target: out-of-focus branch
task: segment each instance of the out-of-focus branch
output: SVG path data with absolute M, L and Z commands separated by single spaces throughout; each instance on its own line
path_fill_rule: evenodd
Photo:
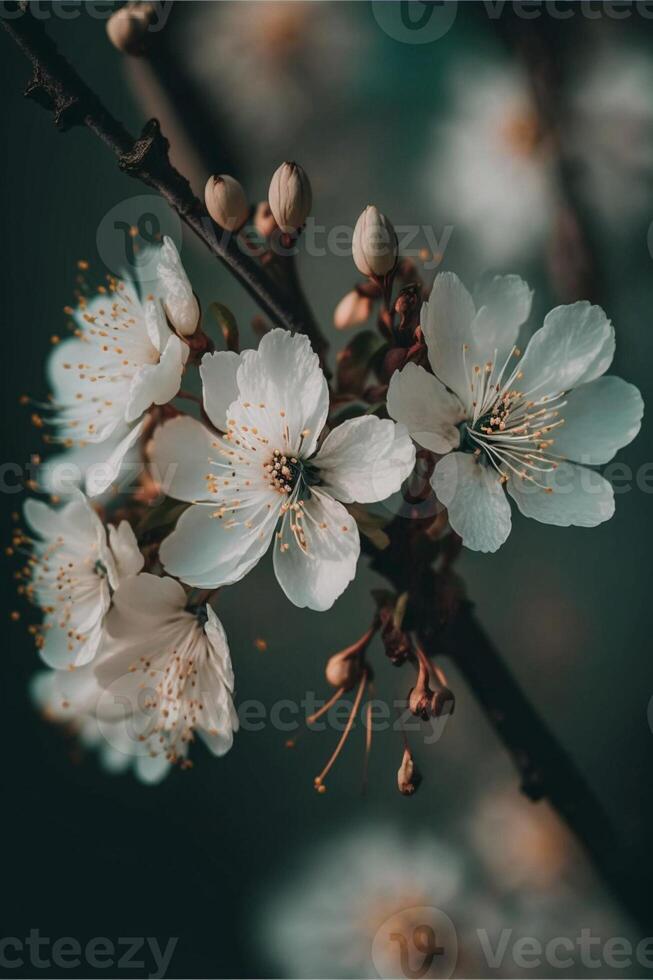
M 149 120 L 138 139 L 134 139 L 121 123 L 116 120 L 57 49 L 40 22 L 28 10 L 16 5 L 14 19 L 2 18 L 2 25 L 33 64 L 33 76 L 25 91 L 27 95 L 52 112 L 56 126 L 64 131 L 74 125 L 85 125 L 116 155 L 120 169 L 158 191 L 215 256 L 227 267 L 275 325 L 307 334 L 323 363 L 328 345 L 314 320 L 306 317 L 303 298 L 294 296 L 269 277 L 259 264 L 241 248 L 237 238 L 214 223 L 184 177 L 169 163 L 168 144 L 156 120 Z

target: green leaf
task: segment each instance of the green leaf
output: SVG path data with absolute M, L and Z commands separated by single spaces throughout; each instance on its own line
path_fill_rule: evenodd
M 232 312 L 225 306 L 217 302 L 210 303 L 209 309 L 221 330 L 228 350 L 238 353 L 240 352 L 239 330 L 236 320 Z

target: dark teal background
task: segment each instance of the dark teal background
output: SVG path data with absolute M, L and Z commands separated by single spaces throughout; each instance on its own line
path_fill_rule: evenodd
M 302 737 L 295 751 L 284 750 L 284 732 L 241 733 L 223 761 L 199 751 L 191 773 L 174 772 L 159 788 L 144 788 L 128 776 L 112 778 L 61 733 L 42 722 L 29 703 L 26 687 L 38 661 L 24 624 L 8 621 L 16 602 L 7 561 L 1 698 L 3 786 L 2 934 L 23 937 L 36 926 L 46 936 L 180 936 L 169 976 L 265 976 L 275 969 L 256 940 L 255 912 L 261 888 L 300 856 L 304 847 L 372 817 L 383 816 L 407 830 L 420 828 L 467 848 L 463 826 L 481 791 L 514 778 L 514 773 L 474 701 L 454 673 L 458 710 L 441 743 L 419 754 L 426 781 L 415 799 L 399 798 L 394 783 L 401 749 L 397 735 L 380 735 L 373 749 L 368 797 L 360 796 L 362 740 L 358 732 L 320 797 L 311 784 L 336 739 L 332 733 Z M 515 516 L 513 535 L 495 557 L 464 552 L 459 568 L 481 619 L 531 698 L 586 775 L 640 865 L 650 870 L 653 815 L 651 732 L 646 713 L 653 690 L 651 643 L 651 495 L 636 490 L 618 497 L 616 518 L 594 531 L 547 527 Z M 4 459 L 24 465 L 41 445 L 18 398 L 24 391 L 45 397 L 44 362 L 51 333 L 62 333 L 78 258 L 88 258 L 100 277 L 95 233 L 103 215 L 124 198 L 149 192 L 119 172 L 110 153 L 84 129 L 58 134 L 46 112 L 21 97 L 29 65 L 7 37 L 0 34 L 2 258 L 0 269 Z M 416 179 L 416 162 L 425 151 L 429 123 L 442 111 L 442 80 L 448 67 L 469 51 L 501 53 L 495 30 L 475 4 L 462 4 L 452 31 L 435 45 L 403 46 L 381 33 L 366 2 L 340 5 L 368 41 L 347 97 L 323 119 L 319 108 L 298 135 L 290 123 L 287 147 L 253 151 L 235 139 L 229 123 L 229 92 L 219 93 L 231 155 L 241 161 L 240 176 L 253 198 L 264 198 L 269 176 L 284 156 L 304 163 L 316 188 L 314 215 L 326 223 L 350 222 L 372 200 L 397 222 L 447 223 L 447 216 L 430 214 Z M 323 665 L 327 656 L 363 632 L 371 615 L 370 587 L 383 584 L 361 565 L 358 578 L 329 615 L 296 609 L 283 598 L 266 559 L 246 580 L 221 595 L 218 610 L 230 637 L 239 699 L 299 699 L 308 689 L 324 695 Z M 653 393 L 653 263 L 645 238 L 653 213 L 653 201 L 624 242 L 608 235 L 595 239 L 600 264 L 601 302 L 618 329 L 615 371 L 639 386 L 647 402 Z M 135 133 L 146 118 L 125 80 L 120 57 L 106 41 L 102 22 L 83 16 L 69 22 L 53 19 L 47 27 L 115 114 Z M 204 305 L 217 299 L 234 309 L 248 343 L 254 306 L 209 255 L 185 238 L 184 261 Z M 307 291 L 335 349 L 345 341 L 330 328 L 332 309 L 355 280 L 350 260 L 301 258 Z M 556 303 L 541 265 L 515 263 L 509 271 L 523 274 L 537 287 L 534 322 Z M 347 166 L 335 189 L 326 171 L 329 143 L 348 132 Z M 653 459 L 650 424 L 619 457 L 635 470 Z M 378 686 L 386 696 L 403 693 L 410 680 L 383 664 L 377 648 Z M 653 24 L 615 21 L 605 26 L 653 49 Z M 3 500 L 4 540 L 23 497 L 10 493 Z M 558 23 L 562 48 L 589 25 Z M 455 232 L 443 268 L 465 263 Z M 216 158 L 223 159 L 225 137 L 216 132 Z M 254 647 L 257 636 L 268 640 L 266 653 Z

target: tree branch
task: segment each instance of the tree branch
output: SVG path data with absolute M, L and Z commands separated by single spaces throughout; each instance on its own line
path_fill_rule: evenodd
M 328 344 L 312 317 L 307 317 L 301 297 L 296 299 L 272 280 L 250 255 L 241 249 L 237 237 L 221 228 L 211 220 L 203 205 L 193 193 L 189 183 L 170 163 L 168 155 L 169 145 L 156 120 L 149 120 L 137 140 L 111 114 L 57 49 L 40 22 L 33 17 L 28 8 L 23 10 L 16 4 L 14 19 L 2 18 L 2 25 L 32 63 L 33 75 L 25 94 L 53 113 L 55 124 L 62 132 L 75 125 L 87 126 L 116 156 L 120 169 L 158 191 L 215 256 L 225 265 L 276 326 L 307 334 L 326 371 L 325 357 Z

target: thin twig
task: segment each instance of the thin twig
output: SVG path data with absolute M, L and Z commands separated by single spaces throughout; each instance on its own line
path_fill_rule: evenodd
M 1 18 L 2 25 L 32 63 L 33 75 L 25 93 L 53 113 L 55 125 L 63 131 L 77 124 L 87 127 L 113 152 L 122 171 L 157 190 L 209 249 L 231 272 L 276 326 L 307 334 L 323 365 L 328 345 L 313 318 L 306 318 L 303 300 L 298 301 L 270 278 L 251 256 L 241 249 L 239 239 L 213 222 L 200 201 L 193 193 L 189 183 L 170 163 L 168 153 L 169 145 L 156 120 L 149 120 L 137 140 L 112 115 L 61 54 L 47 34 L 41 21 L 35 19 L 28 8 L 12 19 Z

